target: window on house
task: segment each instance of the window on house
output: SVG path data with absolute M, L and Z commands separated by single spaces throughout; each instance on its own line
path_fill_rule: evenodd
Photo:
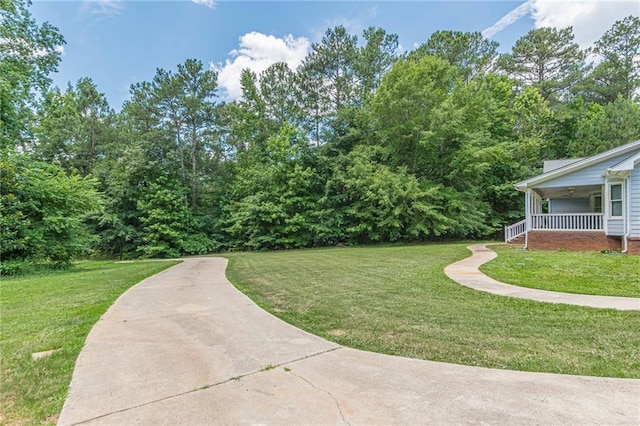
M 598 194 L 593 197 L 593 212 L 596 213 L 602 213 L 602 196 L 599 194 Z
M 610 186 L 610 217 L 622 217 L 622 184 L 615 184 Z

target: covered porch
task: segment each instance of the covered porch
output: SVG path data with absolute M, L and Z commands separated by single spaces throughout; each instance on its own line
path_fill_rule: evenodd
M 640 139 L 590 157 L 544 161 L 542 174 L 516 183 L 515 188 L 525 194 L 525 219 L 505 228 L 505 240 L 523 242 L 526 248 L 547 249 L 594 250 L 619 250 L 624 253 L 636 250 L 635 241 L 640 241 L 640 187 Z
M 512 225 L 505 227 L 505 242 L 509 242 L 530 231 L 578 231 L 605 232 L 605 220 L 603 210 L 602 198 L 603 185 L 584 185 L 582 186 L 553 187 L 545 188 L 530 188 L 525 191 L 525 219 Z

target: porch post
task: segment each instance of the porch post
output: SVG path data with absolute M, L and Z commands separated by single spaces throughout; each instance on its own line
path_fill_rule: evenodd
M 527 189 L 525 199 L 525 213 L 526 227 L 526 231 L 529 231 L 531 228 L 532 220 L 531 216 L 532 210 L 532 191 L 531 189 Z

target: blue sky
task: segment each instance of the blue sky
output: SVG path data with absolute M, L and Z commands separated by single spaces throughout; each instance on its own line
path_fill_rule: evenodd
M 59 72 L 53 76 L 54 83 L 62 87 L 83 77 L 90 77 L 106 95 L 112 107 L 118 110 L 128 97 L 129 87 L 132 83 L 151 80 L 157 68 L 172 69 L 189 58 L 196 58 L 219 71 L 222 98 L 230 99 L 238 94 L 238 76 L 242 68 L 247 67 L 259 72 L 273 62 L 285 61 L 294 66 L 304 57 L 311 43 L 319 41 L 327 28 L 343 24 L 350 32 L 360 35 L 363 29 L 372 25 L 397 34 L 404 49 L 409 50 L 424 42 L 437 30 L 484 31 L 501 44 L 501 51 L 508 51 L 518 39 L 535 26 L 573 26 L 577 41 L 586 48 L 618 19 L 631 14 L 640 15 L 640 7 L 636 1 L 557 1 L 539 0 L 517 1 L 413 1 L 409 2 L 331 1 L 220 1 L 204 0 L 158 1 L 87 0 L 79 1 L 36 1 L 30 10 L 38 22 L 48 21 L 59 28 L 66 40 Z

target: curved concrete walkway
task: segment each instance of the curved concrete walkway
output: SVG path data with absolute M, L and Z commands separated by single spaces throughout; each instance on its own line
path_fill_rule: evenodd
M 497 257 L 496 253 L 484 244 L 477 244 L 467 247 L 472 252 L 471 256 L 447 266 L 444 271 L 447 276 L 460 284 L 477 290 L 499 295 L 543 302 L 565 304 L 598 308 L 606 308 L 620 310 L 640 310 L 640 298 L 572 294 L 521 287 L 501 282 L 489 277 L 478 270 L 479 266 Z
M 226 260 L 218 258 L 190 259 L 140 283 L 121 296 L 93 328 L 77 361 L 69 393 L 59 420 L 60 425 L 85 424 L 101 425 L 168 424 L 200 425 L 219 424 L 496 424 L 595 424 L 638 425 L 640 421 L 640 380 L 585 377 L 497 370 L 410 359 L 360 351 L 339 346 L 291 326 L 262 310 L 227 281 L 224 272 Z

